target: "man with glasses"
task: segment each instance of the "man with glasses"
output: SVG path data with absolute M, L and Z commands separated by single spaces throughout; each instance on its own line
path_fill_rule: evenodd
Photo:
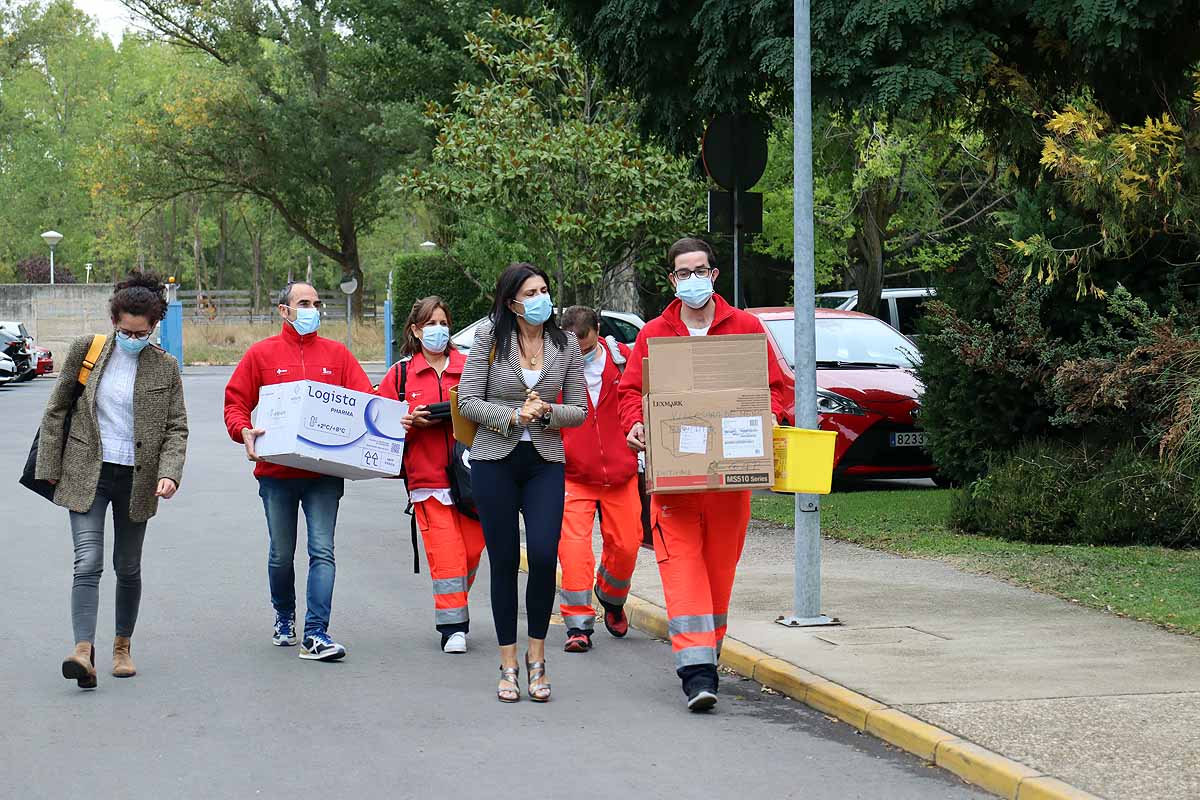
M 750 491 L 710 492 L 652 496 L 651 521 L 656 557 L 663 585 L 676 668 L 690 711 L 706 711 L 716 705 L 718 686 L 717 665 L 725 632 L 730 597 L 750 518 Z M 671 246 L 667 258 L 669 277 L 677 297 L 659 317 L 647 323 L 639 334 L 619 387 L 619 411 L 629 447 L 638 452 L 645 451 L 645 432 L 642 414 L 643 360 L 647 355 L 647 339 L 658 337 L 765 333 L 759 318 L 731 306 L 712 288 L 719 274 L 711 247 L 699 239 L 683 238 Z M 774 415 L 778 418 L 784 413 L 785 377 L 768 352 L 767 359 Z
M 304 508 L 309 560 L 305 625 L 300 659 L 330 661 L 344 658 L 347 650 L 328 635 L 335 575 L 334 532 L 344 479 L 268 463 L 256 456 L 255 441 L 265 432 L 250 421 L 262 386 L 304 380 L 322 382 L 365 393 L 373 393 L 373 386 L 360 364 L 342 343 L 318 336 L 322 303 L 314 287 L 306 283 L 291 283 L 278 296 L 278 311 L 283 323 L 281 333 L 250 346 L 226 386 L 224 412 L 226 426 L 232 440 L 244 446 L 247 458 L 256 464 L 254 472 L 265 510 L 269 537 L 268 579 L 275 616 L 272 643 L 277 646 L 297 645 L 294 557 L 297 538 L 298 509 Z

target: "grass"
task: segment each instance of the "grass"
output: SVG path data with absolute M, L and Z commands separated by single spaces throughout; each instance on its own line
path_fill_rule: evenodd
M 240 324 L 184 324 L 184 352 L 186 364 L 194 365 L 232 365 L 237 363 L 250 345 L 260 340 L 279 333 L 280 323 L 244 323 Z M 353 354 L 361 361 L 383 361 L 385 352 L 385 340 L 382 322 L 363 323 L 353 325 Z M 344 322 L 330 321 L 322 323 L 321 335 L 339 341 L 345 341 L 346 326 Z
M 846 492 L 833 494 L 822 500 L 822 529 L 829 537 L 901 555 L 945 561 L 969 571 L 991 575 L 1023 587 L 1065 598 L 1070 601 L 1193 635 L 1200 635 L 1200 550 L 1175 550 L 1158 547 L 1134 546 L 1127 547 L 1039 545 L 960 533 L 947 527 L 952 490 L 911 490 Z M 787 526 L 793 525 L 793 497 L 773 494 L 752 499 L 753 517 Z

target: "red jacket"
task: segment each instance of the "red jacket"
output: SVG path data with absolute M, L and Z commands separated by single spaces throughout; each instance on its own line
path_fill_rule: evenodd
M 251 413 L 258 403 L 259 391 L 262 386 L 305 380 L 326 383 L 361 392 L 374 393 L 372 383 L 359 363 L 344 345 L 314 333 L 301 336 L 285 321 L 280 334 L 255 343 L 245 353 L 230 379 L 225 390 L 224 419 L 230 437 L 239 444 L 243 443 L 242 428 L 252 427 Z M 311 472 L 259 461 L 254 470 L 255 477 L 288 478 L 309 478 L 318 476 Z
M 642 422 L 643 359 L 648 355 L 647 339 L 653 338 L 691 335 L 680 316 L 682 303 L 677 298 L 664 311 L 661 316 L 648 322 L 638 335 L 632 355 L 621 379 L 619 391 L 619 405 L 622 429 L 626 433 L 637 423 Z M 716 304 L 715 316 L 707 335 L 749 334 L 765 333 L 761 321 L 753 315 L 730 306 L 720 295 L 713 294 L 713 299 Z M 768 349 L 766 356 L 772 400 L 772 410 L 778 420 L 786 411 L 786 378 Z
M 566 460 L 565 471 L 567 480 L 589 484 L 606 486 L 621 485 L 637 475 L 637 456 L 628 446 L 621 425 L 618 409 L 618 388 L 622 372 L 613 359 L 611 347 L 602 339 L 598 346 L 604 348 L 605 360 L 598 403 L 594 405 L 588 392 L 588 415 L 582 427 L 562 429 Z M 618 342 L 618 348 L 628 364 L 630 349 Z
M 451 423 L 447 420 L 427 428 L 413 428 L 407 432 L 403 459 L 407 490 L 449 488 L 447 471 L 453 452 L 454 442 Z M 450 401 L 449 390 L 459 383 L 467 357 L 456 350 L 450 349 L 448 365 L 441 376 L 428 363 L 422 353 L 417 353 L 408 362 L 404 385 L 405 398 L 398 397 L 397 389 L 400 381 L 401 365 L 396 363 L 377 388 L 380 397 L 406 400 L 410 405 L 410 412 L 418 406 Z

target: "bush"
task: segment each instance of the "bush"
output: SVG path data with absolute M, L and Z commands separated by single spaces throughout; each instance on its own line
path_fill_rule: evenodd
M 486 314 L 490 307 L 490 300 L 484 293 L 465 273 L 463 268 L 453 259 L 441 251 L 427 254 L 402 254 L 396 258 L 393 288 L 393 318 L 397 339 L 416 300 L 432 295 L 439 295 L 449 304 L 455 331 L 460 329 Z
M 1126 445 L 1110 451 L 1041 441 L 1021 446 L 990 465 L 987 476 L 956 494 L 951 508 L 951 524 L 965 532 L 1042 544 L 1127 545 L 1159 545 L 1177 547 L 1200 547 L 1200 527 L 1197 523 L 1196 485 L 1191 477 L 1168 467 Z
M 42 256 L 33 256 L 19 262 L 16 270 L 18 279 L 25 283 L 36 284 L 48 284 L 50 280 L 50 262 L 48 257 Z M 55 283 L 72 284 L 77 281 L 70 269 L 64 264 L 56 263 L 54 270 Z

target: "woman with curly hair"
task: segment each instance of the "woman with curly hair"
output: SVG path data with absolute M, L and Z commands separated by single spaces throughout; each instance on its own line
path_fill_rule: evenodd
M 117 285 L 110 301 L 113 335 L 80 337 L 73 343 L 41 422 L 36 477 L 55 484 L 54 503 L 68 509 L 74 545 L 74 567 L 71 604 L 75 649 L 62 663 L 62 676 L 76 681 L 81 688 L 97 687 L 94 645 L 104 547 L 105 516 L 111 504 L 114 523 L 114 564 L 116 575 L 116 617 L 112 675 L 131 678 L 136 672 L 131 656 L 131 642 L 141 597 L 140 561 L 147 522 L 156 512 L 159 498 L 170 499 L 178 490 L 185 459 L 188 428 L 180 370 L 175 359 L 150 341 L 166 311 L 165 288 L 158 276 L 136 272 Z M 76 382 L 88 374 L 83 393 L 76 392 Z M 68 433 L 64 420 L 73 402 L 74 408 Z

